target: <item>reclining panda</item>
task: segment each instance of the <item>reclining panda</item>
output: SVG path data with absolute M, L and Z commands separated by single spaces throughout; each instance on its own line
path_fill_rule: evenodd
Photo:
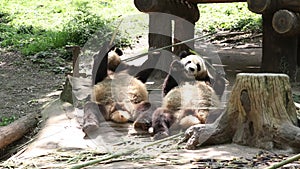
M 155 108 L 153 108 L 148 100 L 148 92 L 144 83 L 152 72 L 152 69 L 158 60 L 160 54 L 158 53 L 154 54 L 152 58 L 144 62 L 140 67 L 134 66 L 121 62 L 120 56 L 124 53 L 119 48 L 104 46 L 94 58 L 93 74 L 94 84 L 90 102 L 86 103 L 84 107 L 84 118 L 83 131 L 87 134 L 91 133 L 97 130 L 100 122 L 107 121 L 111 121 L 119 123 L 134 122 L 134 127 L 137 128 L 148 131 L 148 128 L 151 127 L 151 120 L 152 114 Z
M 225 87 L 225 79 L 219 75 L 216 80 L 216 78 L 211 77 L 208 71 L 204 60 L 199 56 L 184 51 L 179 55 L 180 59 L 172 62 L 167 76 L 164 82 L 163 89 L 163 97 L 162 106 L 154 111 L 152 118 L 152 127 L 148 131 L 153 134 L 155 139 L 160 139 L 168 136 L 172 134 L 172 131 L 184 130 L 193 125 L 206 122 L 208 114 L 213 110 L 217 110 L 220 105 L 219 97 L 222 95 Z M 213 88 L 221 89 L 218 97 Z

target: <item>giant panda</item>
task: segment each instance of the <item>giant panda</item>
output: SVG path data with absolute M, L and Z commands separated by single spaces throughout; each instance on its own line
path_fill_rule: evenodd
M 163 97 L 162 106 L 154 111 L 152 118 L 152 126 L 148 131 L 153 134 L 153 139 L 160 139 L 169 136 L 173 131 L 184 130 L 191 126 L 196 124 L 205 123 L 210 112 L 218 109 L 220 105 L 219 96 L 215 92 L 213 88 L 212 80 L 206 66 L 204 59 L 198 55 L 197 55 L 184 51 L 179 56 L 180 60 L 176 60 L 171 63 L 168 75 L 165 79 L 163 86 Z
M 135 75 L 130 75 L 129 73 L 131 67 L 123 62 L 122 64 L 120 57 L 123 53 L 119 48 L 111 47 L 103 47 L 94 59 L 93 74 L 94 83 L 91 96 L 91 101 L 85 104 L 84 111 L 84 118 L 83 131 L 87 134 L 93 132 L 98 128 L 97 124 L 103 121 L 112 121 L 118 123 L 122 123 L 133 122 L 133 127 L 147 130 L 151 125 L 151 119 L 153 111 L 154 111 L 148 99 L 148 92 L 144 82 L 149 76 L 151 72 L 148 68 L 152 66 L 158 59 L 159 53 L 156 53 L 151 61 L 143 63 L 138 69 L 134 67 L 136 71 Z M 119 65 L 123 65 L 122 70 L 116 71 Z M 91 117 L 96 119 L 97 123 L 92 123 L 91 122 Z M 142 81 L 138 78 L 144 79 Z
M 108 59 L 108 71 L 115 72 L 117 68 L 118 68 L 120 64 L 124 64 L 123 63 L 121 60 L 121 56 L 123 55 L 123 51 L 119 48 L 114 46 L 108 53 L 107 55 Z

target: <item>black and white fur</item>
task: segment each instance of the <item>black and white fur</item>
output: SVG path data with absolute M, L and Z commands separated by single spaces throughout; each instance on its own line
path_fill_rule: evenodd
M 144 62 L 141 67 L 132 67 L 121 61 L 120 56 L 124 53 L 119 49 L 114 47 L 104 46 L 94 58 L 93 75 L 93 89 L 91 98 L 91 102 L 87 103 L 84 108 L 85 117 L 83 118 L 90 116 L 90 111 L 94 114 L 96 113 L 95 117 L 103 117 L 96 119 L 100 122 L 104 120 L 110 120 L 119 123 L 134 122 L 134 127 L 142 128 L 144 130 L 148 130 L 151 124 L 152 107 L 148 100 L 148 92 L 144 83 L 149 76 L 152 70 L 148 68 L 155 67 L 151 64 L 155 64 L 158 59 L 158 56 L 153 56 L 152 60 Z M 88 125 L 88 122 L 84 123 L 83 130 L 86 134 L 98 127 Z M 94 109 L 98 106 L 98 110 L 89 110 Z M 121 69 L 117 68 L 121 65 Z M 127 73 L 130 72 L 135 75 Z
M 153 133 L 155 139 L 160 139 L 169 136 L 172 131 L 177 131 L 181 129 L 185 129 L 196 124 L 205 123 L 208 115 L 210 111 L 218 108 L 220 104 L 219 99 L 211 85 L 211 79 L 206 67 L 205 61 L 200 56 L 192 54 L 188 54 L 187 52 L 183 52 L 179 55 L 181 60 L 176 60 L 172 62 L 169 72 L 164 82 L 163 89 L 163 101 L 162 106 L 155 111 L 152 117 L 152 127 L 149 131 Z

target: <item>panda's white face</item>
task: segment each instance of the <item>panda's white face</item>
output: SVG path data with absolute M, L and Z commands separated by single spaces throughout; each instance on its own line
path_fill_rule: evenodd
M 196 55 L 188 55 L 180 60 L 180 61 L 184 66 L 185 70 L 191 75 L 195 77 L 204 75 L 205 74 L 206 76 L 207 70 L 205 63 L 205 62 L 200 56 Z

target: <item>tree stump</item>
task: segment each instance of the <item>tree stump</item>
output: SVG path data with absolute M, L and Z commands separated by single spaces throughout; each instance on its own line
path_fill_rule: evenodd
M 228 104 L 227 108 L 217 120 L 211 124 L 201 124 L 190 127 L 186 132 L 187 148 L 189 149 L 193 149 L 202 144 L 206 145 L 227 143 L 231 142 L 243 145 L 254 147 L 267 149 L 269 150 L 275 148 L 286 149 L 290 148 L 295 151 L 300 151 L 300 130 L 297 117 L 296 109 L 292 97 L 291 89 L 288 76 L 284 74 L 265 74 L 261 73 L 257 74 L 250 74 L 240 73 L 237 76 Z

